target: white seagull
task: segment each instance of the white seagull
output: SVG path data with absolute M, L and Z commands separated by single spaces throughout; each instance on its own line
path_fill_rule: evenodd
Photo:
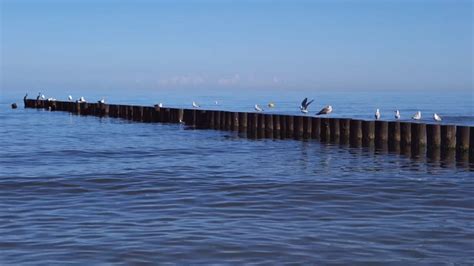
M 378 120 L 380 119 L 381 115 L 379 109 L 376 109 L 375 115 L 375 119 Z
M 74 100 L 73 99 L 73 98 L 70 94 L 68 97 L 69 102 L 70 101 Z
M 433 119 L 438 122 L 442 121 L 441 117 L 436 113 L 433 114 Z
M 400 119 L 400 112 L 401 111 L 397 110 L 395 112 L 395 119 L 398 119 L 396 120 Z
M 420 120 L 422 116 L 421 113 L 421 111 L 417 111 L 413 117 L 411 118 L 415 120 Z
M 301 112 L 306 114 L 307 112 L 308 114 L 308 108 L 310 104 L 314 101 L 314 99 L 308 102 L 308 98 L 305 98 L 302 102 L 300 106 L 300 108 Z
M 158 107 L 162 108 L 164 106 L 162 105 L 164 104 L 160 103 L 159 102 Z
M 193 108 L 198 108 L 201 106 L 199 105 L 195 102 L 193 100 L 192 104 Z
M 256 104 L 255 103 L 254 109 L 258 112 L 262 112 L 264 110 Z
M 329 114 L 333 111 L 333 109 L 331 105 L 329 105 L 325 107 L 319 111 L 316 115 Z
M 103 97 L 99 102 L 99 103 L 104 104 L 105 104 L 105 100 Z
M 78 101 L 80 103 L 85 103 L 86 101 L 84 97 L 82 95 Z

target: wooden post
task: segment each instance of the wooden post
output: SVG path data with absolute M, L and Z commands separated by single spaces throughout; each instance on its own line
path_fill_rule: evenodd
M 329 118 L 321 118 L 320 129 L 320 138 L 322 142 L 329 142 L 330 140 L 330 125 Z
M 303 116 L 294 116 L 294 135 L 295 139 L 300 139 L 303 137 L 304 131 Z
M 371 146 L 374 140 L 375 136 L 375 125 L 374 121 L 362 121 L 363 142 L 363 145 L 366 146 Z
M 392 121 L 388 122 L 388 145 L 389 151 L 398 153 L 400 150 L 401 133 L 400 128 L 400 122 L 396 121 Z
M 257 116 L 258 120 L 258 124 L 257 133 L 259 138 L 261 138 L 265 137 L 265 119 L 264 114 L 260 113 L 258 113 Z
M 294 116 L 292 115 L 287 115 L 286 118 L 286 131 L 287 135 L 285 135 L 289 138 L 293 138 L 294 136 Z
M 351 120 L 350 123 L 350 143 L 352 147 L 360 147 L 362 143 L 362 135 L 363 137 L 362 130 L 362 121 L 360 120 Z
M 388 122 L 386 121 L 381 121 L 377 120 L 379 121 L 375 121 L 375 145 L 378 150 L 382 150 L 386 151 L 388 147 Z
M 207 128 L 212 129 L 216 128 L 215 127 L 215 111 L 211 110 L 210 109 L 207 113 Z
M 226 121 L 225 126 L 225 130 L 232 130 L 232 122 L 233 118 L 232 117 L 232 113 L 228 111 L 225 112 Z
M 303 129 L 304 133 L 303 136 L 306 140 L 307 139 L 311 138 L 312 134 L 312 117 L 306 116 L 303 119 Z
M 249 128 L 248 126 L 249 132 L 249 136 L 252 138 L 257 138 L 258 134 L 258 114 L 256 113 L 249 113 Z
M 349 144 L 350 140 L 350 125 L 351 119 L 343 118 L 344 119 L 339 119 L 340 129 L 340 143 L 344 145 Z
M 248 114 L 245 112 L 239 112 L 239 131 L 242 132 L 247 132 L 248 118 Z
M 400 125 L 400 132 L 401 136 L 400 147 L 402 153 L 411 153 L 411 141 L 412 137 L 411 136 L 411 123 L 407 122 L 401 122 Z
M 457 148 L 456 147 L 456 126 L 452 125 L 442 125 L 441 128 L 441 146 L 443 150 L 448 150 Z
M 220 111 L 215 111 L 215 115 L 214 119 L 215 119 L 214 129 L 219 130 L 221 127 L 221 116 L 222 112 Z
M 231 113 L 232 115 L 232 130 L 234 131 L 238 131 L 239 129 L 239 113 L 237 112 L 233 112 Z
M 321 129 L 321 118 L 317 117 L 313 117 L 312 120 L 312 131 L 311 138 L 319 140 L 320 139 Z
M 412 149 L 413 151 L 413 147 L 417 148 L 426 146 L 426 124 L 420 123 L 412 123 Z
M 474 127 L 470 127 L 470 145 L 469 152 L 470 162 L 474 163 Z
M 459 154 L 460 153 L 465 153 L 469 151 L 470 141 L 470 130 L 469 126 L 457 126 L 456 129 L 456 148 Z
M 178 121 L 179 123 L 183 123 L 184 121 L 184 110 L 182 109 L 178 109 Z
M 280 138 L 282 139 L 286 138 L 288 134 L 287 129 L 287 117 L 289 116 L 284 115 L 280 115 Z
M 197 110 L 196 127 L 200 129 L 206 129 L 208 125 L 207 117 L 207 113 L 206 110 L 205 110 L 199 109 L 201 110 Z
M 274 132 L 273 125 L 273 118 L 272 114 L 266 114 L 265 116 L 264 114 L 265 122 L 265 137 L 268 138 L 273 138 L 273 130 Z
M 429 124 L 425 127 L 427 127 L 427 145 L 428 149 L 439 148 L 441 145 L 441 128 L 440 124 Z
M 330 130 L 330 138 L 331 142 L 338 143 L 340 139 L 340 119 L 338 118 L 329 118 Z
M 276 114 L 272 116 L 274 117 L 273 118 L 274 138 L 280 138 L 281 136 L 281 116 Z

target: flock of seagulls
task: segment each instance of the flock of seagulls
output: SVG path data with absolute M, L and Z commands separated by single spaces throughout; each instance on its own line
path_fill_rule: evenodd
M 307 114 L 309 112 L 309 108 L 310 104 L 314 102 L 314 99 L 308 102 L 308 98 L 304 98 L 300 105 L 300 109 L 301 113 Z M 333 108 L 331 105 L 327 105 L 314 115 L 328 115 L 333 112 Z M 421 120 L 422 116 L 421 111 L 417 111 L 411 118 L 414 120 Z M 374 116 L 376 120 L 380 120 L 381 116 L 380 109 L 377 108 L 375 112 Z M 432 117 L 434 121 L 440 122 L 442 120 L 441 116 L 434 112 L 433 117 Z M 254 110 L 258 112 L 264 112 L 263 108 L 257 104 L 254 105 Z M 396 110 L 394 116 L 397 121 L 401 119 L 400 111 Z M 39 100 L 46 100 L 45 95 L 40 92 L 36 99 Z M 193 100 L 192 103 L 192 108 L 199 108 L 202 106 Z M 86 99 L 82 96 L 75 102 L 81 103 L 85 103 Z M 275 108 L 275 102 L 271 102 L 266 105 L 270 108 Z M 163 103 L 155 104 L 155 107 L 163 108 Z M 103 104 L 105 104 L 105 99 L 103 98 L 97 102 Z M 67 98 L 69 101 L 73 101 L 73 98 L 70 94 Z M 56 98 L 48 98 L 47 101 L 56 101 Z M 215 103 L 217 105 L 220 103 L 216 100 Z M 27 98 L 28 94 L 26 94 L 25 99 Z

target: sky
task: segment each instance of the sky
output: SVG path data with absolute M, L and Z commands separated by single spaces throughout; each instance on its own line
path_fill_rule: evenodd
M 0 76 L 2 93 L 23 92 L 28 89 L 45 88 L 58 91 L 69 89 L 91 91 L 117 91 L 126 90 L 149 91 L 194 91 L 204 89 L 219 91 L 246 90 L 345 90 L 358 91 L 383 90 L 418 91 L 441 90 L 473 91 L 473 1 L 427 1 L 375 1 L 266 1 L 262 0 L 246 1 L 207 0 L 197 1 L 133 1 L 91 0 L 49 1 L 1 0 L 1 67 Z

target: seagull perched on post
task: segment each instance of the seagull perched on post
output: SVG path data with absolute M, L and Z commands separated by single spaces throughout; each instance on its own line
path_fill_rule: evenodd
M 70 101 L 74 100 L 73 99 L 73 98 L 70 94 L 68 97 L 69 102 Z
M 378 120 L 380 119 L 381 115 L 379 110 L 377 107 L 375 114 L 375 119 Z
M 98 102 L 98 103 L 105 104 L 105 99 L 103 98 L 99 101 Z
M 193 100 L 192 104 L 193 108 L 198 108 L 201 106 L 199 105 L 195 102 Z
M 333 109 L 331 105 L 329 105 L 325 107 L 319 111 L 316 115 L 329 114 L 331 113 Z
M 398 119 L 396 120 L 400 119 L 401 115 L 400 117 L 400 112 L 401 111 L 397 110 L 395 112 L 395 119 Z
M 77 102 L 81 103 L 85 103 L 86 101 L 84 97 L 82 95 Z
M 257 105 L 259 104 L 255 104 L 254 109 L 258 112 L 260 112 L 265 111 L 260 107 Z
M 417 111 L 413 117 L 411 118 L 414 120 L 420 120 L 422 116 L 421 113 L 421 111 Z
M 308 113 L 308 108 L 310 104 L 314 101 L 314 99 L 308 102 L 308 98 L 305 98 L 302 102 L 300 106 L 300 109 L 302 113 Z
M 441 117 L 436 113 L 433 114 L 433 119 L 438 122 L 442 121 Z

